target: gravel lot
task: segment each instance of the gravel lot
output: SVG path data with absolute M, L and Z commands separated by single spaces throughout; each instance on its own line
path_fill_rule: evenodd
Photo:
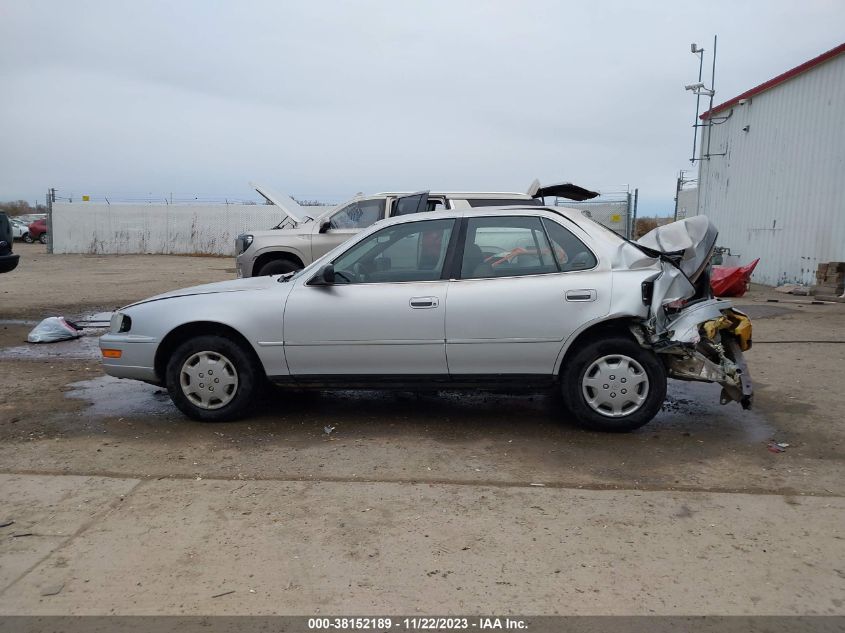
M 21 244 L 19 269 L 0 278 L 0 522 L 15 521 L 0 530 L 0 614 L 394 613 L 845 614 L 845 478 L 842 367 L 845 360 L 845 304 L 818 305 L 758 288 L 740 301 L 753 317 L 755 348 L 747 355 L 758 392 L 755 411 L 718 405 L 718 386 L 672 384 L 665 408 L 654 422 L 629 436 L 583 432 L 558 414 L 554 397 L 368 392 L 274 394 L 249 421 L 205 426 L 182 417 L 156 387 L 106 378 L 99 369 L 94 332 L 78 341 L 38 347 L 23 342 L 34 322 L 47 315 L 78 317 L 178 287 L 234 277 L 233 260 L 207 257 L 46 255 L 42 246 Z M 790 445 L 777 455 L 766 448 L 772 439 Z

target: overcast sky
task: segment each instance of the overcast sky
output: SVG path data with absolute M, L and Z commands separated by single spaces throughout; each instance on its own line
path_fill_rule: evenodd
M 525 190 L 535 176 L 546 182 L 569 180 L 590 188 L 626 184 L 640 189 L 640 213 L 670 214 L 677 170 L 689 167 L 694 99 L 683 87 L 697 79 L 698 63 L 688 47 L 694 41 L 711 53 L 713 34 L 719 35 L 716 84 L 718 103 L 841 43 L 845 37 L 845 2 L 834 0 L 667 2 L 503 2 L 417 1 L 332 2 L 169 0 L 165 2 L 0 0 L 0 200 L 24 198 L 34 202 L 52 185 L 63 194 L 129 197 L 146 193 L 251 198 L 250 179 L 299 197 L 339 201 L 360 191 L 438 189 Z

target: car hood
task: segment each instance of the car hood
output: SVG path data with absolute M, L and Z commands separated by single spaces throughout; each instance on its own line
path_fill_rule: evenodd
M 226 293 L 265 289 L 275 287 L 279 282 L 279 276 L 275 275 L 232 280 L 200 285 L 172 291 L 154 296 L 124 307 L 127 308 L 150 302 L 173 298 L 206 294 Z
M 669 257 L 683 272 L 691 282 L 695 282 L 706 268 L 715 247 L 718 231 L 706 216 L 698 215 L 657 227 L 639 239 L 636 243 L 648 249 L 662 253 Z
M 280 208 L 286 215 L 299 224 L 313 220 L 314 216 L 291 197 L 271 190 L 264 186 L 250 181 L 250 185 L 266 200 Z

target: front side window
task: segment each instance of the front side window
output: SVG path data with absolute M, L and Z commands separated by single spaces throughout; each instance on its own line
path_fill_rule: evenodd
M 558 272 L 557 266 L 540 219 L 536 217 L 484 217 L 468 219 L 467 232 L 461 268 L 461 278 L 466 279 L 539 274 Z
M 330 223 L 330 229 L 355 229 L 360 230 L 368 227 L 377 221 L 383 218 L 385 203 L 385 199 L 371 199 L 367 200 L 359 200 L 351 203 L 345 206 L 331 216 Z
M 449 242 L 455 221 L 451 219 L 407 223 L 384 228 L 355 245 L 333 262 L 337 282 L 346 284 L 427 281 L 440 280 Z

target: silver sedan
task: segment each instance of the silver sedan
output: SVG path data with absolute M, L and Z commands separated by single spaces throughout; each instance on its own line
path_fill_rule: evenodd
M 210 422 L 243 417 L 266 382 L 313 388 L 526 390 L 560 389 L 570 417 L 588 428 L 610 431 L 630 431 L 651 421 L 665 399 L 667 377 L 721 383 L 723 402 L 736 401 L 750 407 L 752 390 L 742 352 L 750 346 L 751 322 L 728 302 L 711 298 L 708 273 L 717 230 L 701 215 L 657 229 L 634 244 L 569 208 L 510 207 L 411 215 L 379 222 L 300 271 L 285 275 L 235 280 L 174 291 L 128 306 L 113 314 L 109 333 L 99 339 L 106 374 L 166 386 L 175 405 L 189 417 Z

